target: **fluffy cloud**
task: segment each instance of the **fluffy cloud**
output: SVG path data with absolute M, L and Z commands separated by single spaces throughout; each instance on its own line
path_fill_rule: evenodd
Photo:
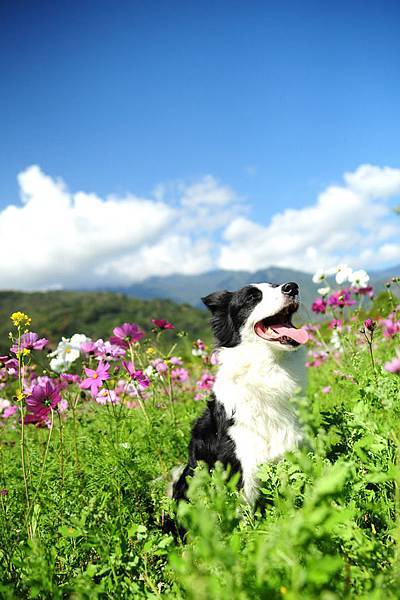
M 355 171 L 344 175 L 345 186 L 330 186 L 320 194 L 315 204 L 297 210 L 289 209 L 273 216 L 269 224 L 264 227 L 244 217 L 235 218 L 225 229 L 218 264 L 221 268 L 254 270 L 271 265 L 296 268 L 306 271 L 337 264 L 340 260 L 354 266 L 377 267 L 390 263 L 400 262 L 400 221 L 394 217 L 387 199 L 400 195 L 400 169 L 362 165 Z
M 235 207 L 236 199 L 232 190 L 222 186 L 212 177 L 207 177 L 190 186 L 180 185 L 178 202 L 168 202 L 159 195 L 151 200 L 130 195 L 121 198 L 111 197 L 103 199 L 96 195 L 83 192 L 71 193 L 61 180 L 55 180 L 43 173 L 38 166 L 31 166 L 18 176 L 22 205 L 6 207 L 0 214 L 0 236 L 3 248 L 8 248 L 7 257 L 0 265 L 1 288 L 33 289 L 62 286 L 77 287 L 95 285 L 126 284 L 159 274 L 165 275 L 176 272 L 195 273 L 213 268 L 212 245 L 206 236 L 198 232 L 206 231 L 211 210 L 221 226 L 227 224 L 227 205 Z M 196 227 L 196 232 L 188 235 L 188 224 Z
M 345 261 L 355 267 L 380 267 L 400 262 L 400 220 L 390 208 L 391 198 L 400 195 L 400 169 L 362 164 L 356 171 L 344 174 L 344 185 L 330 185 L 320 194 L 315 203 L 298 210 L 289 209 L 277 214 L 265 225 L 255 222 L 247 216 L 248 209 L 235 192 L 209 175 L 190 185 L 181 182 L 157 187 L 152 197 L 143 198 L 130 194 L 123 196 L 102 198 L 95 194 L 80 191 L 72 194 L 61 180 L 56 180 L 43 173 L 38 166 L 32 166 L 18 175 L 21 201 L 18 205 L 11 205 L 0 211 L 0 235 L 3 251 L 3 260 L 0 264 L 0 288 L 31 289 L 126 285 L 153 275 L 168 275 L 174 273 L 195 274 L 217 268 L 255 270 L 272 265 L 296 268 L 307 271 Z

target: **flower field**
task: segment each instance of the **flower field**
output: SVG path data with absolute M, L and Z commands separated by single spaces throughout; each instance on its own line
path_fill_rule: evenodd
M 191 423 L 201 411 L 211 391 L 219 355 L 201 339 L 194 340 L 160 315 L 154 315 L 146 331 L 133 322 L 115 323 L 107 339 L 93 339 L 79 331 L 59 340 L 50 340 L 37 331 L 28 314 L 18 310 L 9 316 L 9 350 L 0 357 L 0 598 L 183 598 L 202 599 L 307 598 L 399 598 L 400 578 L 400 331 L 399 278 L 389 281 L 385 291 L 375 298 L 367 274 L 341 265 L 333 272 L 317 272 L 313 280 L 321 283 L 320 294 L 312 304 L 306 360 L 309 382 L 306 392 L 294 399 L 308 441 L 299 451 L 260 469 L 260 503 L 253 512 L 219 467 L 211 475 L 200 466 L 188 489 L 191 502 L 178 506 L 178 519 L 188 532 L 184 544 L 167 532 L 164 523 L 174 515 L 175 507 L 166 494 L 173 468 L 185 461 Z

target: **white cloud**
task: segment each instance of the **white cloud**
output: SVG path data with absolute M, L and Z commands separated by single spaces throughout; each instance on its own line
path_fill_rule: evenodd
M 0 237 L 3 249 L 7 249 L 7 259 L 0 263 L 0 284 L 2 288 L 34 289 L 46 287 L 104 285 L 115 283 L 123 285 L 154 275 L 178 272 L 195 273 L 213 268 L 212 245 L 202 232 L 207 229 L 211 209 L 219 226 L 226 225 L 228 205 L 235 206 L 236 197 L 231 189 L 219 185 L 214 178 L 208 176 L 192 185 L 179 185 L 180 200 L 174 204 L 163 199 L 159 193 L 156 199 L 147 199 L 128 194 L 122 198 L 110 197 L 103 199 L 95 194 L 83 192 L 71 193 L 63 182 L 45 175 L 38 166 L 32 166 L 18 175 L 21 199 L 21 205 L 6 207 L 0 214 Z M 197 230 L 189 235 L 189 225 Z
M 226 227 L 218 262 L 221 268 L 255 270 L 272 265 L 295 268 L 306 271 L 346 262 L 354 266 L 377 267 L 389 262 L 400 262 L 400 246 L 396 242 L 400 237 L 400 221 L 393 216 L 386 199 L 400 194 L 400 169 L 382 168 L 370 165 L 362 165 L 353 173 L 345 173 L 344 178 L 347 186 L 330 186 L 319 195 L 316 203 L 301 209 L 288 209 L 273 216 L 269 224 L 264 226 L 244 218 L 236 218 Z
M 330 185 L 320 194 L 315 203 L 298 210 L 291 209 L 275 214 L 265 226 L 246 217 L 247 208 L 236 192 L 209 175 L 189 185 L 182 182 L 158 186 L 151 198 L 143 198 L 130 194 L 120 197 L 110 196 L 102 198 L 95 194 L 81 191 L 72 193 L 61 180 L 56 180 L 43 173 L 38 166 L 32 166 L 18 175 L 21 201 L 18 205 L 9 205 L 0 212 L 0 236 L 4 257 L 0 264 L 0 288 L 31 289 L 125 285 L 156 275 L 177 273 L 194 274 L 217 268 L 254 270 L 273 265 L 297 268 L 306 271 L 345 262 L 355 267 L 380 267 L 400 262 L 400 219 L 392 213 L 388 199 L 400 194 L 400 169 L 362 165 L 355 171 L 344 175 L 345 185 Z
M 348 186 L 357 193 L 370 198 L 388 198 L 400 194 L 400 169 L 388 167 L 380 167 L 368 164 L 364 164 L 359 166 L 356 171 L 344 174 L 344 179 Z

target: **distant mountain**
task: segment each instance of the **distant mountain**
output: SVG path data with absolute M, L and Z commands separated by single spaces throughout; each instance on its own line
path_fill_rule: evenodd
M 179 303 L 187 303 L 197 307 L 202 307 L 201 297 L 213 291 L 221 289 L 235 290 L 250 283 L 264 282 L 279 283 L 290 281 L 296 281 L 300 286 L 302 302 L 309 307 L 319 286 L 313 283 L 311 274 L 292 269 L 270 267 L 256 272 L 219 270 L 197 275 L 183 275 L 177 274 L 164 277 L 152 277 L 126 288 L 113 289 L 128 295 L 143 299 L 166 298 Z M 383 289 L 384 284 L 390 277 L 400 274 L 400 264 L 399 266 L 371 273 L 371 283 L 378 289 Z

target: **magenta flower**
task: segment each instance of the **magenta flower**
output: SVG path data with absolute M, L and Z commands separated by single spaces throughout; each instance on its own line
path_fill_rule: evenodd
M 204 390 L 208 390 L 211 389 L 215 381 L 215 376 L 209 372 L 205 371 L 206 372 L 203 372 L 200 378 L 196 383 L 198 389 Z
M 29 332 L 22 335 L 20 339 L 20 344 L 16 343 L 12 346 L 10 350 L 15 354 L 19 351 L 24 349 L 33 350 L 42 350 L 48 343 L 48 339 L 44 338 L 39 339 L 38 334 L 33 332 Z
M 322 392 L 325 394 L 329 394 L 331 390 L 331 386 L 326 386 L 322 388 Z
M 99 392 L 95 398 L 96 402 L 103 405 L 109 403 L 113 404 L 117 404 L 119 402 L 119 398 L 114 390 L 108 390 L 104 388 L 99 391 Z
M 312 352 L 311 355 L 311 360 L 310 360 L 305 363 L 307 367 L 311 368 L 318 367 L 322 364 L 327 360 L 328 356 L 325 352 Z
M 85 366 L 85 372 L 88 377 L 81 382 L 80 387 L 83 389 L 90 389 L 92 395 L 97 396 L 102 385 L 105 380 L 109 379 L 109 373 L 108 373 L 110 366 L 108 363 L 104 364 L 101 360 L 98 365 L 96 370 L 90 369 Z
M 169 360 L 170 363 L 175 366 L 182 366 L 183 362 L 181 358 L 174 356 L 172 356 Z
M 114 336 L 110 336 L 110 342 L 121 347 L 121 348 L 128 349 L 130 344 L 138 341 L 144 337 L 144 334 L 138 325 L 134 323 L 124 323 L 124 324 L 113 329 Z
M 82 353 L 89 355 L 94 355 L 96 350 L 96 344 L 91 341 L 87 341 L 80 344 L 80 349 Z
M 348 307 L 352 306 L 356 304 L 355 300 L 351 299 L 351 292 L 347 289 L 338 291 L 328 297 L 327 304 L 334 307 L 338 307 L 342 308 L 347 306 Z
M 159 374 L 162 374 L 168 371 L 168 366 L 162 358 L 159 358 L 155 359 L 151 362 L 152 366 L 156 369 Z
M 397 352 L 397 357 L 393 359 L 393 360 L 386 363 L 385 362 L 384 369 L 392 373 L 400 374 L 400 352 Z
M 357 294 L 365 295 L 369 297 L 371 300 L 374 296 L 374 288 L 371 286 L 367 286 L 367 287 L 355 289 L 354 292 Z
M 171 329 L 175 329 L 174 325 L 167 321 L 163 319 L 151 319 L 152 323 L 159 329 L 162 330 Z
M 69 384 L 78 384 L 81 382 L 81 378 L 79 375 L 67 373 L 63 373 L 60 375 L 60 379 L 68 383 Z
M 219 356 L 218 351 L 214 351 L 211 355 L 210 360 L 211 365 L 215 366 L 219 364 Z
M 383 324 L 384 328 L 383 333 L 384 337 L 389 338 L 393 337 L 398 333 L 400 332 L 400 321 L 395 321 L 391 314 L 388 319 L 382 319 L 381 322 Z
M 326 312 L 327 305 L 326 301 L 322 298 L 316 298 L 312 304 L 311 308 L 313 312 L 323 314 Z
M 176 368 L 178 369 L 171 370 L 171 378 L 181 383 L 186 382 L 189 378 L 189 374 L 187 370 L 183 368 Z
M 367 330 L 371 332 L 373 332 L 376 326 L 376 322 L 374 321 L 370 318 L 369 318 L 364 321 L 364 325 Z
M 8 418 L 13 415 L 17 412 L 18 408 L 16 405 L 12 405 L 7 407 L 3 410 L 1 417 L 5 419 Z
M 334 329 L 341 330 L 343 325 L 343 321 L 340 319 L 333 319 L 328 325 L 328 326 L 330 329 Z
M 117 360 L 125 355 L 125 348 L 121 347 L 121 345 L 115 344 L 108 341 L 104 342 L 101 338 L 95 342 L 95 350 L 96 358 L 104 360 Z
M 137 382 L 140 387 L 144 389 L 149 387 L 150 381 L 148 377 L 140 370 L 136 370 L 132 362 L 130 360 L 129 362 L 123 361 L 123 366 L 133 381 Z
M 60 392 L 61 388 L 60 385 L 56 384 L 49 380 L 42 385 L 35 385 L 26 400 L 27 414 L 25 418 L 25 423 L 37 423 L 41 421 L 45 421 L 51 412 L 61 400 Z

